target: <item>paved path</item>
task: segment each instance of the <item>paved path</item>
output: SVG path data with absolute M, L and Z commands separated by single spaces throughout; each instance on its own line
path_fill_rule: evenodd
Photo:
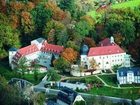
M 99 79 L 104 85 L 105 86 L 110 86 L 108 85 L 107 84 L 107 83 L 97 75 L 94 76 Z

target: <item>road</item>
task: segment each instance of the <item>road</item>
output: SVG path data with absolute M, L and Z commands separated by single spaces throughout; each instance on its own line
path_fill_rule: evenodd
M 46 82 L 47 78 L 47 77 L 46 75 L 38 85 L 32 87 L 33 90 L 37 92 L 45 92 L 46 94 L 57 95 L 60 90 L 55 89 L 45 88 L 44 85 Z M 123 102 L 131 103 L 131 100 L 129 99 L 120 98 L 107 96 L 94 95 L 85 93 L 77 93 L 84 97 L 92 97 L 93 96 L 99 98 L 103 97 L 105 100 L 110 100 L 114 103 Z M 136 105 L 140 105 L 140 99 L 136 100 L 134 101 L 136 101 Z M 48 81 L 47 81 L 48 84 L 50 82 Z

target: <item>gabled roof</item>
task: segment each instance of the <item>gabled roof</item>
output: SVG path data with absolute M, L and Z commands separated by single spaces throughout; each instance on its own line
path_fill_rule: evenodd
M 42 47 L 41 50 L 41 51 L 46 52 L 51 52 L 60 54 L 64 49 L 64 47 L 62 46 L 57 45 L 49 44 L 46 42 L 44 42 Z
M 66 87 L 63 87 L 59 93 L 58 91 L 58 99 L 70 105 L 73 103 L 77 95 L 77 93 L 71 89 Z
M 22 48 L 18 50 L 18 53 L 22 55 L 23 56 L 34 53 L 35 52 L 39 51 L 38 47 L 34 44 L 32 45 L 30 45 Z
M 99 42 L 99 46 L 109 46 L 113 44 L 111 43 L 109 38 L 105 38 L 105 39 Z
M 100 47 L 96 47 L 90 48 L 88 55 L 89 56 L 95 56 L 108 55 L 114 54 L 125 53 L 123 50 L 124 49 L 121 49 L 118 45 L 114 44 L 116 45 L 104 46 Z
M 139 75 L 140 77 L 140 67 L 121 67 L 123 68 L 119 68 L 118 71 L 117 71 L 120 77 L 123 76 L 127 76 L 127 73 L 130 72 L 134 73 L 134 76 L 138 76 Z

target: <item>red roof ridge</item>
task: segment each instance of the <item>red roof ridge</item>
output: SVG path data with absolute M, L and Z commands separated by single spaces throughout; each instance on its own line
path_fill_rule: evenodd
M 39 50 L 36 44 L 32 44 L 30 45 L 29 45 L 18 50 L 18 53 L 22 55 L 22 56 L 25 55 L 26 55 L 39 51 Z
M 124 51 L 121 47 L 116 44 L 112 44 L 114 45 L 105 46 L 95 47 L 90 48 L 88 55 L 89 56 L 93 56 L 106 55 L 116 54 L 120 53 L 124 53 Z

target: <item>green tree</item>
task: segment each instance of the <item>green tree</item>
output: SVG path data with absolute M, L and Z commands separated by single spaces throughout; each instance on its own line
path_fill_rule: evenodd
M 0 76 L 0 97 L 1 97 L 0 101 L 1 105 L 19 105 L 24 104 L 24 98 L 23 98 L 21 93 L 20 93 L 18 89 L 17 91 L 17 87 L 14 87 L 8 84 L 8 82 L 4 77 Z
M 35 24 L 35 27 L 37 34 L 42 35 L 42 32 L 44 28 L 46 22 L 50 20 L 52 16 L 52 11 L 50 9 L 46 9 L 44 4 L 43 3 L 39 3 L 31 12 L 31 13 L 33 16 L 33 20 Z
M 31 95 L 31 99 L 33 103 L 33 105 L 44 105 L 45 99 L 45 94 L 43 93 L 34 93 Z
M 24 78 L 25 72 L 27 72 L 27 59 L 24 57 L 23 57 L 19 59 L 17 68 L 20 73 L 21 73 L 23 78 Z
M 8 54 L 5 52 L 8 52 L 9 48 L 14 47 L 19 47 L 20 46 L 19 37 L 19 32 L 17 30 L 13 29 L 13 28 L 10 24 L 10 22 L 9 22 L 7 17 L 4 15 L 0 13 L 0 58 L 4 57 Z
M 80 45 L 79 47 L 75 42 L 76 41 L 68 41 L 66 44 L 67 49 L 68 48 L 72 48 L 77 51 L 81 50 L 80 49 Z
M 73 104 L 76 105 L 86 105 L 85 101 L 77 101 Z
M 75 32 L 83 37 L 84 37 L 89 34 L 90 27 L 87 22 L 83 21 L 81 21 L 76 24 L 74 30 L 75 28 Z
M 54 67 L 61 72 L 66 72 L 64 71 L 70 67 L 70 63 L 63 58 L 61 57 L 59 58 L 55 61 L 54 62 Z
M 75 0 L 61 0 L 59 4 L 59 6 L 61 9 L 69 11 L 71 13 L 72 17 L 75 17 L 76 9 L 76 7 Z
M 50 69 L 49 71 L 48 69 L 47 75 L 49 79 L 49 81 L 59 81 L 61 77 L 60 76 L 54 69 Z

